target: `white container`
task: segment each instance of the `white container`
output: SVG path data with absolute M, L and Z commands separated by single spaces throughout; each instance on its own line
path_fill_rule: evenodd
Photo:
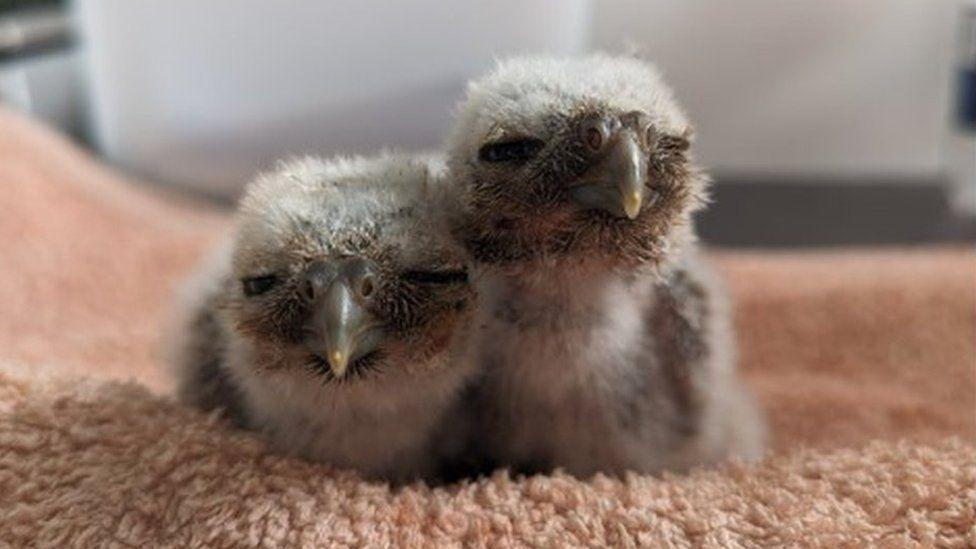
M 419 0 L 396 2 L 373 0 L 289 0 L 270 2 L 263 0 L 76 0 L 75 9 L 87 63 L 94 139 L 107 158 L 153 179 L 187 185 L 212 194 L 232 194 L 257 170 L 269 166 L 281 156 L 306 153 L 369 152 L 385 147 L 413 150 L 439 146 L 466 80 L 488 67 L 495 56 L 528 52 L 575 54 L 585 49 L 590 12 L 588 0 L 513 0 L 462 2 Z

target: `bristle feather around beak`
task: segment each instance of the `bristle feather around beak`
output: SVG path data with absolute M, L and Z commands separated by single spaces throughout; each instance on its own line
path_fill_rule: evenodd
M 314 310 L 309 326 L 310 337 L 305 344 L 316 354 L 324 359 L 335 379 L 342 379 L 356 360 L 377 350 L 384 337 L 381 325 L 359 300 L 346 279 L 339 279 L 331 282 L 324 294 L 313 304 Z
M 625 217 L 632 220 L 639 215 L 644 199 L 644 190 L 647 173 L 647 162 L 635 136 L 630 132 L 625 132 L 618 137 L 607 152 L 581 179 L 579 183 L 571 188 L 571 195 L 578 204 L 584 208 L 601 210 L 618 217 Z

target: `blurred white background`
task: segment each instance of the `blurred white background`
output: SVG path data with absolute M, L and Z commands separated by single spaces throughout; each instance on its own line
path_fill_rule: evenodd
M 700 151 L 708 164 L 719 170 L 780 173 L 784 172 L 907 173 L 928 175 L 941 169 L 942 144 L 948 133 L 958 2 L 937 0 L 820 0 L 813 2 L 738 0 L 734 2 L 609 0 L 601 3 L 594 40 L 597 47 L 614 49 L 631 41 L 662 67 L 700 127 Z
M 488 68 L 495 56 L 542 52 L 569 55 L 595 50 L 637 53 L 659 64 L 697 125 L 699 158 L 716 174 L 720 191 L 732 183 L 804 180 L 827 184 L 926 186 L 943 188 L 959 209 L 976 212 L 976 138 L 953 121 L 959 68 L 976 64 L 976 45 L 967 45 L 965 10 L 976 10 L 976 0 L 823 0 L 816 2 L 769 0 L 510 0 L 455 2 L 435 0 L 382 1 L 254 0 L 78 0 L 69 6 L 79 50 L 0 63 L 0 100 L 19 105 L 85 137 L 109 160 L 148 179 L 231 197 L 253 173 L 286 154 L 374 151 L 387 146 L 414 150 L 438 147 L 445 134 L 466 80 Z
M 468 78 L 490 65 L 494 56 L 529 50 L 567 55 L 582 52 L 590 24 L 587 0 L 507 0 L 475 3 L 416 0 L 401 2 L 346 0 L 319 1 L 197 0 L 78 0 L 77 14 L 87 61 L 96 143 L 112 159 L 164 180 L 226 190 L 241 186 L 254 170 L 288 154 L 311 152 L 369 152 L 385 147 L 413 149 L 437 147 L 450 121 L 451 110 Z

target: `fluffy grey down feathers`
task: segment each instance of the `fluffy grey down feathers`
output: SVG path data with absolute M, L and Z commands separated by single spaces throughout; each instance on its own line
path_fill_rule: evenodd
M 762 453 L 765 425 L 735 370 L 734 340 L 724 291 L 701 259 L 690 216 L 706 202 L 707 176 L 693 163 L 690 123 L 655 69 L 636 59 L 596 55 L 578 59 L 524 58 L 505 61 L 469 87 L 446 147 L 446 159 L 385 154 L 372 158 L 293 160 L 255 179 L 242 200 L 232 241 L 212 257 L 188 286 L 174 360 L 182 400 L 203 410 L 221 410 L 239 425 L 262 433 L 282 452 L 359 470 L 370 477 L 399 481 L 476 475 L 499 466 L 530 474 L 560 468 L 577 475 L 678 470 L 735 456 L 751 460 Z M 370 286 L 355 301 L 380 328 L 381 340 L 370 340 L 370 353 L 345 372 L 307 350 L 308 326 L 318 302 L 303 298 L 311 266 L 351 259 L 370 265 Z M 628 202 L 626 219 L 609 201 L 630 199 L 601 186 L 599 196 L 575 191 L 596 181 L 622 151 L 635 155 L 639 212 Z

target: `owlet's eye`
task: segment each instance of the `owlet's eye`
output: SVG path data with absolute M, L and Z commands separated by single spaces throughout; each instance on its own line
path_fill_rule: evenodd
M 271 289 L 277 284 L 278 280 L 277 276 L 273 275 L 266 275 L 262 276 L 246 278 L 241 280 L 244 295 L 250 297 L 259 295 L 265 293 Z
M 685 136 L 663 135 L 658 140 L 659 147 L 663 150 L 671 152 L 683 152 L 688 150 L 691 144 L 689 138 Z
M 537 155 L 544 145 L 542 140 L 530 138 L 519 139 L 486 144 L 482 146 L 479 152 L 479 159 L 485 162 L 493 163 L 508 162 L 522 162 L 530 159 Z
M 412 270 L 401 273 L 401 278 L 406 281 L 418 284 L 433 284 L 437 285 L 458 284 L 462 284 L 467 282 L 467 273 L 462 270 L 428 271 Z

